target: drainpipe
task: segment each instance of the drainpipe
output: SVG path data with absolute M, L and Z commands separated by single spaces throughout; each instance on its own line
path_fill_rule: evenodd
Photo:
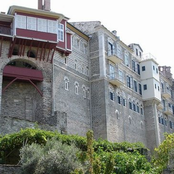
M 2 99 L 2 83 L 3 73 L 0 73 L 0 85 L 1 83 L 0 88 L 0 116 L 1 114 L 1 110 L 2 106 L 1 108 L 2 104 L 2 101 L 1 103 Z
M 158 147 L 160 144 L 160 136 L 159 129 L 158 118 L 157 109 L 157 105 L 154 101 L 154 120 L 155 126 L 155 130 L 156 134 L 155 132 L 156 136 L 156 146 Z
M 53 55 L 52 69 L 52 116 L 54 116 L 55 108 L 55 91 L 54 78 L 54 57 Z

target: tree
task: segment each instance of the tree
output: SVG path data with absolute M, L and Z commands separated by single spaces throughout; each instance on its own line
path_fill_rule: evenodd
M 168 167 L 172 171 L 174 171 L 174 133 L 172 134 L 165 134 L 165 139 L 160 145 L 158 148 L 155 148 L 155 153 L 153 159 L 154 166 L 160 170 L 158 171 L 162 171 Z

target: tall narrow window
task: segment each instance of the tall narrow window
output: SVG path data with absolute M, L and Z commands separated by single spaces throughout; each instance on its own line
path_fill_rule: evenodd
M 121 104 L 121 97 L 119 96 L 117 97 L 118 101 L 118 104 Z
M 79 83 L 77 82 L 74 83 L 75 87 L 75 94 L 79 95 L 78 94 Z
M 127 87 L 131 88 L 131 85 L 130 78 L 131 77 L 127 76 Z
M 137 91 L 137 83 L 134 79 L 134 89 L 136 93 Z
M 87 97 L 87 93 L 86 88 L 83 84 L 82 88 L 83 90 L 83 97 L 86 98 Z
M 109 64 L 110 77 L 110 79 L 114 79 L 115 77 L 115 73 L 114 70 L 115 72 L 114 65 L 110 64 Z
M 65 86 L 65 90 L 69 90 L 69 79 L 66 77 L 64 77 Z
M 141 65 L 137 64 L 137 72 L 140 76 L 140 66 Z
M 60 23 L 58 25 L 58 40 L 63 42 L 64 40 L 64 25 Z
M 74 67 L 75 70 L 77 70 L 77 60 L 75 60 Z
M 110 43 L 108 43 L 108 56 L 113 55 L 115 51 L 114 45 Z
M 142 95 L 142 88 L 140 83 L 139 86 L 139 94 Z
M 136 70 L 135 66 L 135 62 L 136 61 L 132 60 L 132 68 L 134 72 Z

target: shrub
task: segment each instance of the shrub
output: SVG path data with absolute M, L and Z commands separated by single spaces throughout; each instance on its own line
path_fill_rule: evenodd
M 22 174 L 32 174 L 30 173 L 37 174 L 54 174 L 58 173 L 65 174 L 69 174 L 74 171 L 76 170 L 83 171 L 84 169 L 82 165 L 77 156 L 80 152 L 80 150 L 73 145 L 69 145 L 63 144 L 55 139 L 52 139 L 47 142 L 45 146 L 42 146 L 38 144 L 27 145 L 23 147 L 20 151 L 21 160 L 22 168 Z

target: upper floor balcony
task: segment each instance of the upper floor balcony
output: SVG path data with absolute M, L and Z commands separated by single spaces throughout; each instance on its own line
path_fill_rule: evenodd
M 173 115 L 172 108 L 172 107 L 167 106 L 163 108 L 163 110 L 164 114 L 169 115 Z
M 162 88 L 161 91 L 163 97 L 167 98 L 171 98 L 171 93 L 169 89 L 167 88 Z
M 110 83 L 113 85 L 115 85 L 119 87 L 123 85 L 124 85 L 125 81 L 125 79 L 124 79 L 122 74 L 120 74 L 117 72 L 112 72 L 114 73 L 110 73 L 108 76 L 109 80 L 109 84 Z
M 109 60 L 116 64 L 119 63 L 121 63 L 123 61 L 122 58 L 119 57 L 115 49 L 109 50 L 111 49 L 108 50 L 107 59 Z

